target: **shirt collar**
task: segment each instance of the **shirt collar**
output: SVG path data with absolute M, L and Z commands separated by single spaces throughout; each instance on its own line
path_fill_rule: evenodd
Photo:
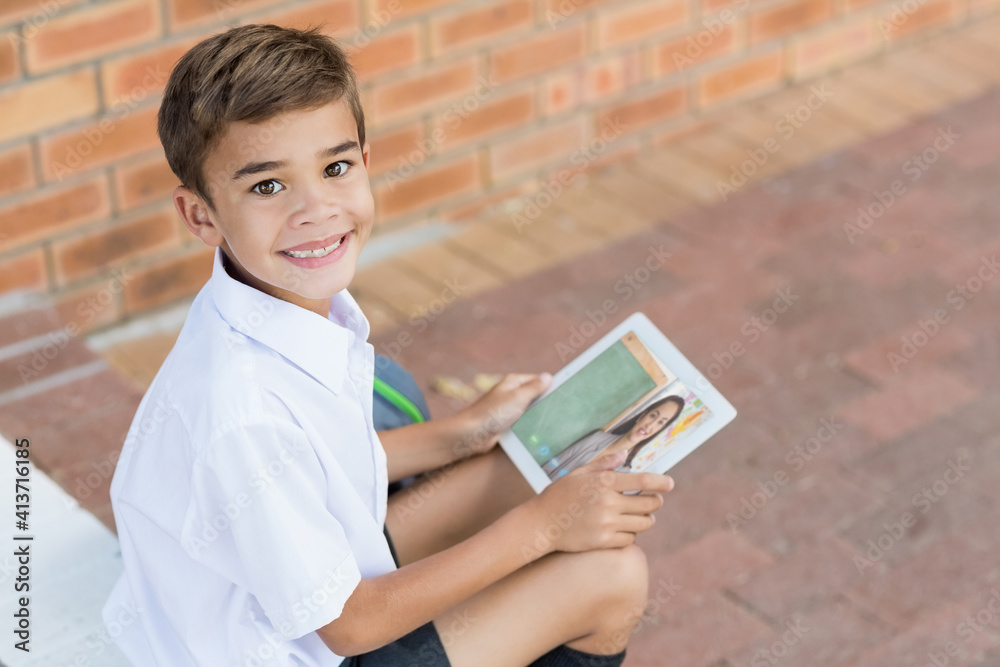
M 336 393 L 340 393 L 349 367 L 349 349 L 355 340 L 366 341 L 370 331 L 370 325 L 357 303 L 346 289 L 332 296 L 328 318 L 324 318 L 311 311 L 269 295 L 234 279 L 224 269 L 222 248 L 216 248 L 212 275 L 209 281 L 212 299 L 222 318 L 234 329 L 273 350 Z

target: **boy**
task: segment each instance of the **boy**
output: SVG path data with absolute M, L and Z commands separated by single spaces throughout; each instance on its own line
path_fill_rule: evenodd
M 621 460 L 592 461 L 535 494 L 496 444 L 496 438 L 548 384 L 550 377 L 513 374 L 456 417 L 395 429 L 378 437 L 372 427 L 373 354 L 367 321 L 347 289 L 374 220 L 363 115 L 352 70 L 339 46 L 317 32 L 250 24 L 209 38 L 184 55 L 171 74 L 159 114 L 158 131 L 171 167 L 181 181 L 173 200 L 188 229 L 216 251 L 212 277 L 196 298 L 177 342 L 139 407 L 113 478 L 111 494 L 125 570 L 104 608 L 105 623 L 130 661 L 139 666 L 431 666 L 620 665 L 628 638 L 645 606 L 649 573 L 634 534 L 648 529 L 673 481 L 662 475 L 612 473 Z M 451 464 L 444 473 L 422 480 L 387 499 L 388 482 Z

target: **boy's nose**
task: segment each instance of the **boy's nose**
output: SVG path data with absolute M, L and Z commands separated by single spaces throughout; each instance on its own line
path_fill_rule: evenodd
M 330 191 L 330 188 L 321 183 L 310 183 L 299 187 L 293 210 L 290 218 L 289 223 L 295 226 L 306 224 L 321 224 L 339 216 L 341 212 L 341 207 Z

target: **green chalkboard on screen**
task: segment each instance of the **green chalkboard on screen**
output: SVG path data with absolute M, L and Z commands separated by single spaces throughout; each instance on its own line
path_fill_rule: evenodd
M 665 383 L 666 375 L 635 335 L 631 332 L 605 350 L 555 390 L 535 403 L 510 427 L 540 465 L 589 432 L 606 427 L 624 413 L 627 408 L 643 398 Z

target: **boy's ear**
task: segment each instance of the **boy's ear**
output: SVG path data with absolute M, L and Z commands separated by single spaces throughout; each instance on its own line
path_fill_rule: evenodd
M 369 170 L 370 150 L 370 144 L 366 141 L 362 148 L 363 156 L 363 160 L 366 170 Z
M 173 199 L 176 208 L 184 223 L 191 232 L 209 246 L 214 247 L 220 246 L 225 241 L 221 233 L 212 221 L 209 215 L 207 206 L 200 196 L 181 184 L 173 192 Z

